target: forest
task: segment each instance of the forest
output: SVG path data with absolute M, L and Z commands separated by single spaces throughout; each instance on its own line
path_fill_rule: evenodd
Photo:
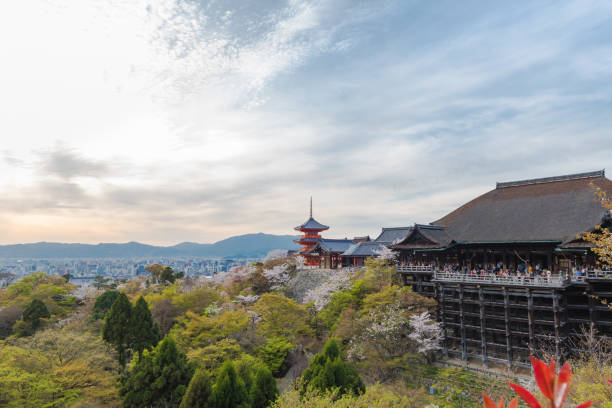
M 295 258 L 272 258 L 210 277 L 191 278 L 162 265 L 150 265 L 146 274 L 115 285 L 100 280 L 95 287 L 80 288 L 70 283 L 70 278 L 35 272 L 0 290 L 0 407 L 272 407 L 276 408 L 323 407 L 441 407 L 504 407 L 489 399 L 510 401 L 516 394 L 506 381 L 519 381 L 526 389 L 536 389 L 533 380 L 486 375 L 444 363 L 440 354 L 441 329 L 436 321 L 436 302 L 400 285 L 394 265 L 385 259 L 368 259 L 364 268 L 331 271 L 303 269 Z M 566 406 L 574 406 L 590 399 L 595 407 L 612 407 L 612 363 L 605 342 L 593 342 L 580 357 L 570 362 L 572 371 L 553 384 L 568 384 Z M 548 399 L 539 376 L 535 378 L 540 391 L 534 393 L 540 401 Z

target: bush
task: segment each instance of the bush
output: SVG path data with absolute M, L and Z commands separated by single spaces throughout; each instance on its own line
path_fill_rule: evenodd
M 338 397 L 345 394 L 352 394 L 357 395 L 365 392 L 365 387 L 361 379 L 351 364 L 344 361 L 341 356 L 337 343 L 334 339 L 329 339 L 322 352 L 314 356 L 309 366 L 304 372 L 302 376 L 302 395 L 311 390 L 316 392 L 325 393 L 329 391 L 335 391 Z

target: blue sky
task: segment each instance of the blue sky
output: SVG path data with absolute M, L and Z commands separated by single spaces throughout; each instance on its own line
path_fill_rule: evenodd
M 433 221 L 502 181 L 566 174 L 608 168 L 612 154 L 612 12 L 611 2 L 573 1 L 488 2 L 484 1 L 206 1 L 29 0 L 0 3 L 0 97 L 2 145 L 0 149 L 0 222 L 4 225 L 1 243 L 42 241 L 119 242 L 134 240 L 165 245 L 185 241 L 209 242 L 247 232 L 289 233 L 306 218 L 309 195 L 314 196 L 315 218 L 331 227 L 328 236 L 376 235 L 382 226 L 400 226 Z

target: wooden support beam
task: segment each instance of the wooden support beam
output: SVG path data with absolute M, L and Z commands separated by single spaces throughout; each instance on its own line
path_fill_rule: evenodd
M 439 301 L 441 325 L 442 333 L 443 335 L 442 350 L 445 357 L 448 357 L 448 343 L 446 325 L 445 302 L 445 289 L 442 285 L 439 292 L 440 296 Z
M 487 352 L 486 331 L 485 307 L 484 302 L 484 295 L 482 287 L 479 287 L 479 295 L 480 317 L 481 343 L 483 365 L 487 366 L 488 364 Z
M 506 352 L 507 362 L 510 368 L 513 364 L 512 351 L 512 346 L 510 314 L 510 310 L 509 295 L 507 287 L 503 286 L 504 302 L 504 308 L 505 324 L 506 346 Z
M 535 347 L 534 324 L 534 318 L 533 314 L 534 310 L 533 301 L 533 294 L 530 288 L 526 288 L 528 305 L 528 322 L 529 344 L 531 350 Z
M 588 299 L 589 321 L 590 319 L 590 329 L 593 330 L 595 329 L 596 321 L 595 300 L 593 297 L 594 293 L 592 284 L 589 283 L 587 291 Z
M 553 314 L 554 326 L 555 348 L 555 359 L 558 366 L 560 359 L 561 351 L 560 347 L 561 343 L 560 336 L 560 331 L 559 308 L 559 296 L 557 291 L 553 289 Z
M 463 285 L 459 285 L 459 303 L 460 309 L 459 313 L 460 317 L 460 326 L 461 346 L 462 360 L 467 361 L 467 349 L 466 334 L 464 316 L 464 301 L 463 303 L 464 298 Z

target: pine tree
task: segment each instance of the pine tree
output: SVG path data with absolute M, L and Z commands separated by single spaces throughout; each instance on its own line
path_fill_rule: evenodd
M 212 388 L 212 380 L 210 374 L 201 369 L 195 373 L 190 382 L 181 403 L 180 408 L 214 408 L 211 402 Z
M 269 369 L 265 368 L 259 368 L 256 373 L 254 381 L 251 390 L 251 408 L 265 408 L 269 406 L 271 402 L 275 401 L 279 394 L 275 379 L 273 377 Z
M 131 334 L 131 347 L 138 353 L 141 358 L 143 350 L 156 346 L 161 336 L 158 325 L 154 321 L 153 319 L 147 303 L 141 295 L 137 301 L 132 311 L 132 322 L 130 326 Z
M 123 406 L 127 408 L 136 408 L 154 406 L 177 406 L 182 399 L 193 374 L 193 368 L 187 361 L 185 354 L 179 351 L 172 337 L 167 337 L 150 352 L 144 351 L 142 359 L 139 358 L 120 389 L 120 394 L 123 398 Z
M 25 309 L 22 315 L 23 321 L 31 324 L 31 329 L 36 330 L 40 325 L 40 318 L 50 318 L 50 314 L 44 302 L 38 299 L 34 299 Z
M 125 368 L 126 360 L 126 355 L 130 342 L 131 333 L 130 326 L 132 322 L 132 307 L 126 295 L 121 292 L 105 317 L 103 329 L 103 339 L 114 347 L 118 355 L 118 360 L 121 366 Z
M 215 385 L 213 389 L 213 403 L 215 408 L 247 408 L 250 406 L 249 395 L 243 381 L 237 374 L 233 364 L 231 361 L 226 361 L 222 367 L 219 374 Z
M 334 339 L 329 339 L 322 352 L 314 356 L 309 366 L 304 372 L 302 376 L 302 394 L 311 388 L 320 392 L 325 392 L 332 389 L 338 389 L 338 396 L 350 393 L 356 395 L 365 392 L 365 386 L 353 366 L 349 363 L 343 360 L 336 342 Z

